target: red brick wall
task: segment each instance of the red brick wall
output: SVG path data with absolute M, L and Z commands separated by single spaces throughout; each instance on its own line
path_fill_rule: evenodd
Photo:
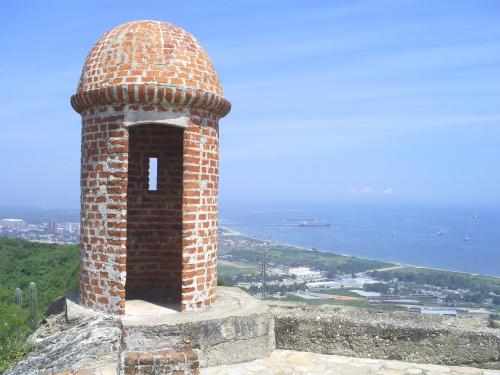
M 143 296 L 170 298 L 180 303 L 181 287 L 182 253 L 182 229 L 183 129 L 162 125 L 141 125 L 129 127 L 129 151 L 127 241 L 127 272 L 126 291 L 129 298 L 138 292 Z M 148 174 L 150 157 L 158 158 L 157 191 L 150 191 Z
M 176 350 L 172 349 L 165 349 L 154 352 L 124 352 L 122 355 L 122 362 L 121 367 L 124 375 L 170 374 L 175 375 L 195 375 L 199 374 L 199 365 L 197 353 L 191 349 Z
M 184 180 L 183 203 L 183 269 L 182 277 L 183 283 L 182 310 L 196 310 L 214 302 L 217 286 L 217 257 L 216 253 L 217 235 L 217 208 L 219 155 L 218 132 L 218 117 L 206 111 L 191 110 L 191 120 L 190 125 L 184 132 Z
M 105 86 L 134 83 L 143 84 L 149 83 L 157 85 L 178 86 L 210 92 L 222 97 L 222 88 L 209 56 L 200 44 L 191 34 L 171 23 L 154 21 L 134 21 L 117 26 L 104 34 L 89 52 L 80 79 L 78 91 L 87 91 Z
M 145 292 L 140 297 L 151 298 L 150 292 L 162 291 L 180 303 L 180 310 L 197 310 L 214 302 L 217 286 L 216 266 L 218 170 L 219 166 L 218 131 L 218 116 L 206 110 L 190 109 L 188 127 L 184 129 L 158 124 L 127 127 L 123 125 L 124 111 L 144 110 L 144 107 L 118 105 L 94 107 L 83 112 L 81 187 L 82 191 L 81 283 L 80 287 L 82 304 L 91 308 L 113 314 L 125 314 L 125 296 L 134 297 L 134 292 Z M 147 164 L 150 157 L 158 157 L 158 191 L 148 191 Z
M 126 225 L 127 208 L 126 203 L 128 156 L 128 130 L 121 125 L 123 116 L 121 110 L 122 106 L 105 106 L 88 109 L 83 114 L 81 161 L 81 246 L 80 291 L 81 302 L 84 306 L 114 314 L 124 314 L 125 285 Z

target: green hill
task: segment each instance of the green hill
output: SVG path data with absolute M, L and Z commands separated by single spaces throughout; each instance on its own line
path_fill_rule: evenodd
M 30 282 L 36 282 L 38 291 L 38 319 L 42 317 L 54 300 L 61 296 L 67 291 L 78 289 L 79 251 L 78 246 L 67 246 L 27 242 L 27 241 L 0 237 L 0 372 L 21 358 L 27 350 L 25 339 L 31 330 L 28 324 L 28 286 Z M 16 288 L 21 288 L 23 295 L 23 308 L 19 309 L 14 302 L 14 293 Z

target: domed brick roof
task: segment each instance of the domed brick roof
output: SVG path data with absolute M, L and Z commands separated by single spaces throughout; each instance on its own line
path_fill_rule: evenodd
M 130 22 L 116 27 L 104 34 L 89 52 L 82 71 L 76 94 L 72 99 L 73 107 L 78 111 L 83 107 L 96 103 L 96 98 L 101 97 L 103 102 L 115 102 L 124 97 L 124 101 L 133 102 L 151 102 L 153 94 L 157 102 L 158 88 L 162 88 L 162 98 L 175 97 L 170 104 L 195 104 L 200 107 L 211 107 L 224 115 L 230 110 L 230 103 L 223 98 L 222 87 L 209 56 L 195 38 L 184 30 L 170 23 L 150 20 Z M 138 86 L 147 93 L 150 89 L 149 101 L 137 100 L 137 95 L 130 94 L 130 89 Z M 189 100 L 185 101 L 186 93 Z M 125 86 L 128 91 L 122 91 Z

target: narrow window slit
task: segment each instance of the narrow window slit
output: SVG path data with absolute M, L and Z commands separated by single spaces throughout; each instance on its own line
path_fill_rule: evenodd
M 149 169 L 148 173 L 149 177 L 149 183 L 148 190 L 151 191 L 156 191 L 157 189 L 157 182 L 158 162 L 158 158 L 154 157 L 150 157 L 149 160 Z

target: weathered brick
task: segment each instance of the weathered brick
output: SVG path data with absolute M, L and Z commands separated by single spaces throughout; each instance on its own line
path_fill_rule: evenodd
M 208 55 L 190 34 L 171 24 L 152 21 L 138 21 L 119 26 L 104 35 L 90 51 L 83 69 L 77 92 L 71 99 L 72 107 L 82 115 L 81 211 L 82 222 L 80 291 L 82 305 L 112 314 L 124 314 L 124 299 L 128 293 L 156 290 L 168 291 L 171 298 L 179 302 L 180 310 L 195 310 L 214 302 L 216 279 L 215 273 L 218 175 L 218 120 L 230 111 L 230 103 L 222 97 L 222 88 Z M 153 120 L 157 113 L 169 112 L 189 117 L 188 127 L 184 129 L 162 125 L 140 125 L 129 127 L 123 122 L 133 112 L 151 115 Z M 148 191 L 147 161 L 151 156 L 159 159 L 157 191 Z

